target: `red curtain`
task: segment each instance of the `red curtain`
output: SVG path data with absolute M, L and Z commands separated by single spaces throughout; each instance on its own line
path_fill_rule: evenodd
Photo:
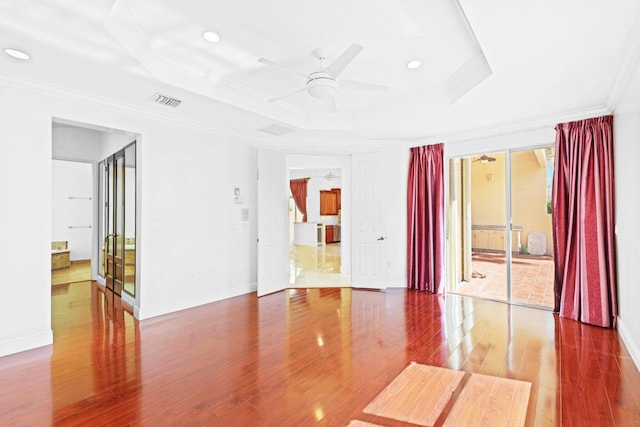
M 407 272 L 408 288 L 436 293 L 442 293 L 444 289 L 444 264 L 443 260 L 444 238 L 444 172 L 443 143 L 411 148 L 408 181 L 407 205 L 408 221 Z
M 311 178 L 304 178 L 298 179 L 290 180 L 290 188 L 296 205 L 303 215 L 303 222 L 307 222 L 307 181 Z
M 614 232 L 614 185 L 612 115 L 556 125 L 556 152 L 553 185 L 553 230 L 555 265 L 555 311 L 564 317 L 603 327 L 615 327 L 617 315 L 616 266 Z

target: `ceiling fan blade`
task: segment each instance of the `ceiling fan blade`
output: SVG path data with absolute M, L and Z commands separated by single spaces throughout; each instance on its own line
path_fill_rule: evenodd
M 361 90 L 376 91 L 382 92 L 387 91 L 391 88 L 388 86 L 380 85 L 376 84 L 368 83 L 357 81 L 341 79 L 339 82 L 341 87 L 347 87 L 351 89 Z
M 354 44 L 348 48 L 337 58 L 323 71 L 330 76 L 335 79 L 358 54 L 363 50 L 363 46 L 356 44 Z
M 276 67 L 291 72 L 307 79 L 308 80 L 312 77 L 292 67 L 279 63 L 273 61 L 265 58 L 259 58 L 258 61 L 259 62 L 263 64 Z
M 282 99 L 292 96 L 298 93 L 302 92 L 306 90 L 306 87 L 302 87 L 292 92 L 279 96 L 268 99 L 269 102 L 275 102 Z

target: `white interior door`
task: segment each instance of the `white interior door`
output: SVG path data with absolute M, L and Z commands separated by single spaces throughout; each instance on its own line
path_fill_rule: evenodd
M 258 156 L 258 273 L 257 293 L 259 296 L 275 292 L 287 288 L 289 267 L 288 196 L 286 181 L 286 164 L 284 154 L 264 149 L 259 149 Z
M 386 217 L 384 205 L 387 199 L 386 176 L 386 166 L 384 156 L 380 154 L 353 154 L 352 159 L 352 187 L 353 191 L 352 218 L 353 241 L 352 246 L 352 287 L 383 289 L 387 287 L 387 278 L 388 262 L 386 254 Z

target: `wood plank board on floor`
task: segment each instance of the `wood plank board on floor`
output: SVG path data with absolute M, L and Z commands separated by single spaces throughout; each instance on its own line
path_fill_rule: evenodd
M 472 374 L 456 400 L 452 409 L 445 421 L 444 426 L 478 425 L 495 427 L 500 426 L 507 426 L 511 427 L 524 426 L 532 383 L 479 374 Z
M 78 261 L 71 261 L 71 265 L 69 267 L 51 271 L 51 284 L 54 285 L 66 284 L 84 281 L 91 281 L 91 260 L 80 260 Z
M 445 407 L 464 376 L 463 372 L 433 366 L 411 363 L 364 409 L 365 413 L 426 426 L 433 426 Z
M 0 425 L 228 425 L 345 426 L 352 420 L 392 427 L 417 427 L 415 424 L 363 413 L 363 409 L 412 362 L 463 371 L 464 377 L 434 425 L 442 426 L 469 379 L 479 373 L 532 382 L 525 426 L 572 425 L 640 426 L 640 373 L 617 331 L 584 324 L 542 310 L 453 295 L 444 296 L 393 287 L 384 292 L 343 288 L 288 290 L 257 298 L 254 292 L 138 322 L 131 309 L 114 294 L 93 281 L 51 287 L 51 316 L 54 344 L 0 358 Z M 23 320 L 18 314 L 8 327 Z

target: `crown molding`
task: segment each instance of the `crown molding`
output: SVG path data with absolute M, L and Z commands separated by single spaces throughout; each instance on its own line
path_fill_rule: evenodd
M 89 103 L 121 113 L 126 112 L 150 119 L 165 121 L 211 133 L 245 139 L 249 142 L 259 143 L 261 139 L 244 132 L 240 132 L 196 120 L 187 119 L 170 114 L 141 107 L 133 104 L 62 86 L 52 83 L 0 71 L 0 82 L 10 86 L 28 90 L 40 94 L 63 99 L 68 101 Z M 127 129 L 127 131 L 141 133 L 135 130 Z M 70 120 L 74 118 L 64 118 Z
M 0 83 L 29 90 L 37 93 L 72 101 L 94 104 L 120 113 L 124 111 L 142 117 L 164 121 L 218 135 L 223 135 L 241 139 L 251 145 L 292 152 L 315 153 L 325 153 L 329 151 L 344 153 L 374 151 L 403 147 L 426 145 L 443 142 L 449 144 L 453 144 L 470 140 L 487 138 L 543 128 L 552 128 L 558 123 L 611 114 L 611 110 L 606 105 L 598 105 L 582 109 L 526 120 L 519 121 L 465 131 L 446 133 L 418 138 L 326 138 L 325 136 L 281 139 L 277 137 L 256 136 L 249 133 L 252 129 L 245 132 L 241 132 L 213 125 L 202 121 L 186 119 L 162 112 L 140 107 L 136 105 L 65 87 L 0 71 Z M 319 151 L 317 146 L 306 145 L 320 141 L 324 145 Z M 126 131 L 141 133 L 132 128 Z
M 453 144 L 474 140 L 478 140 L 500 136 L 509 135 L 546 128 L 553 129 L 558 123 L 562 123 L 610 114 L 612 112 L 604 105 L 598 105 L 580 109 L 556 114 L 480 128 L 457 132 L 444 133 L 436 135 L 414 138 L 365 138 L 361 137 L 349 138 L 328 138 L 321 136 L 282 140 L 264 138 L 264 142 L 276 149 L 283 151 L 289 149 L 299 152 L 307 153 L 318 150 L 314 146 L 305 145 L 322 141 L 324 153 L 329 149 L 341 152 L 358 152 L 377 151 L 402 147 L 408 148 L 423 145 L 429 145 L 438 143 Z
M 251 129 L 247 129 L 247 132 L 240 132 L 197 120 L 187 119 L 151 109 L 90 93 L 73 89 L 53 83 L 17 75 L 0 70 L 0 84 L 27 90 L 43 95 L 62 99 L 73 102 L 81 102 L 96 105 L 120 113 L 125 112 L 149 119 L 159 120 L 190 128 L 194 128 L 212 134 L 228 136 L 241 139 L 246 143 L 252 146 L 261 146 L 277 148 L 286 146 L 293 147 L 299 144 L 300 140 L 285 142 L 274 137 L 250 135 Z M 339 145 L 350 145 L 354 144 L 355 139 L 341 139 Z M 74 117 L 56 117 L 56 120 L 64 122 L 65 120 L 76 121 Z M 125 129 L 125 131 L 140 134 L 144 134 L 137 129 Z M 311 138 L 304 138 L 303 141 L 311 141 Z M 102 126 L 98 122 L 91 125 Z
M 514 134 L 544 128 L 554 128 L 558 123 L 562 123 L 610 114 L 612 113 L 605 105 L 601 104 L 576 110 L 530 119 L 523 120 L 492 126 L 465 131 L 441 134 L 422 138 L 416 138 L 411 141 L 416 145 L 427 145 L 442 142 L 452 144 L 472 140 L 489 138 L 498 136 Z

